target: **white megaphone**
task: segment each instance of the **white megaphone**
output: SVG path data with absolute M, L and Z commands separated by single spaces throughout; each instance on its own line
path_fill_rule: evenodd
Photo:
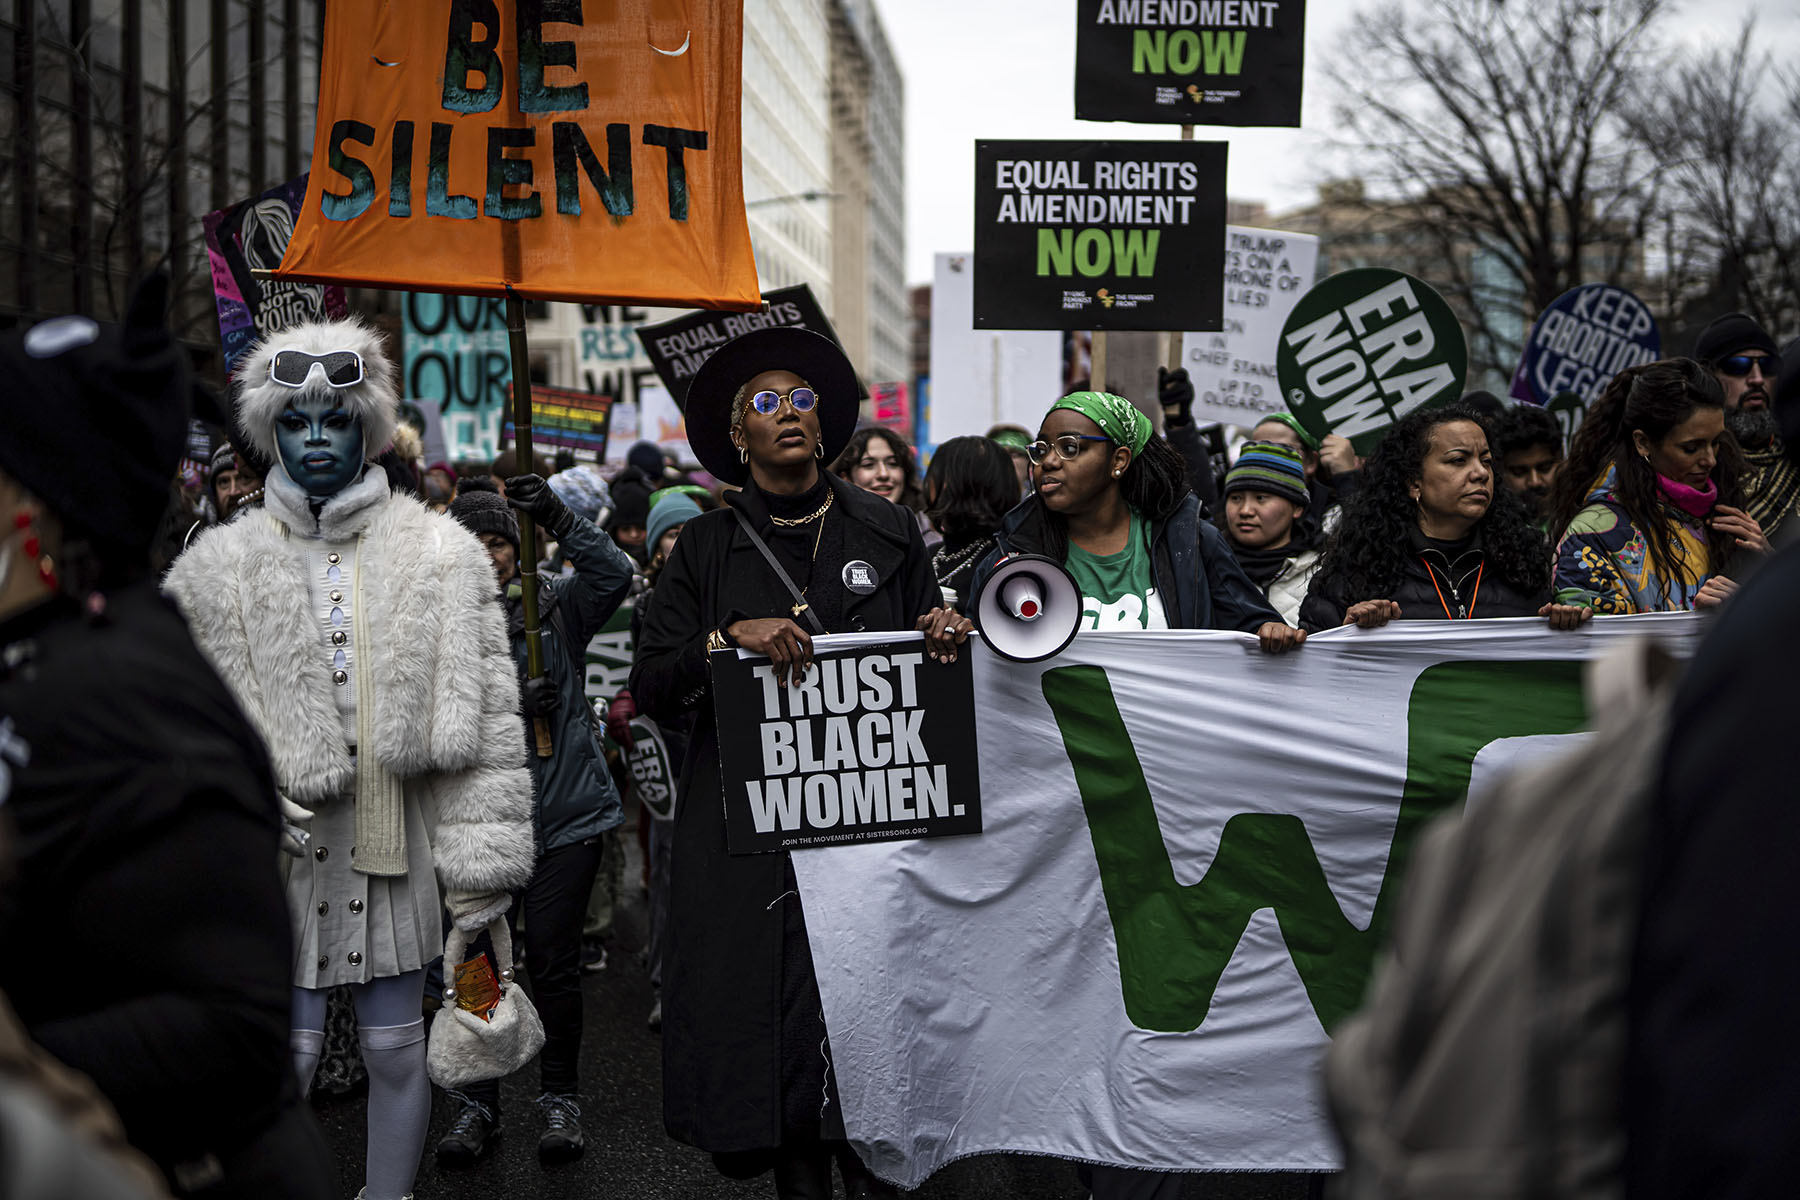
M 1080 627 L 1083 609 L 1080 589 L 1061 563 L 1042 555 L 1019 554 L 1000 560 L 986 581 L 973 606 L 983 640 L 997 653 L 1013 661 L 1032 662 L 1055 656 L 1067 647 Z

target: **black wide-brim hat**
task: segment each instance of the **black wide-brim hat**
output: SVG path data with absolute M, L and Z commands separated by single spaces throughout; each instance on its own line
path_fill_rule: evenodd
M 721 347 L 701 364 L 688 390 L 685 413 L 689 446 L 704 469 L 722 482 L 742 486 L 749 479 L 749 469 L 730 437 L 733 400 L 740 387 L 764 371 L 788 371 L 804 380 L 819 397 L 818 409 L 824 462 L 833 462 L 848 444 L 857 426 L 861 392 L 854 369 L 840 347 L 829 338 L 806 329 L 786 327 L 759 330 L 741 335 Z

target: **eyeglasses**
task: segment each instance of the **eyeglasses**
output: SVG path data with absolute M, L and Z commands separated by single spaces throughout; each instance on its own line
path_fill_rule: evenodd
M 1025 448 L 1030 461 L 1034 465 L 1040 465 L 1049 455 L 1053 446 L 1062 460 L 1069 461 L 1074 459 L 1085 449 L 1083 442 L 1104 442 L 1112 439 L 1098 435 L 1063 435 L 1052 443 L 1041 440 L 1033 442 Z
M 293 388 L 305 387 L 314 365 L 322 365 L 329 385 L 335 388 L 354 386 L 364 380 L 363 362 L 358 352 L 346 350 L 333 351 L 318 355 L 298 350 L 279 350 L 271 361 L 270 377 L 273 382 Z
M 1767 355 L 1736 355 L 1717 360 L 1715 364 L 1717 370 L 1732 377 L 1746 377 L 1753 369 L 1760 368 L 1764 378 L 1773 378 L 1777 374 L 1780 364 L 1780 359 Z
M 771 390 L 759 391 L 752 396 L 751 405 L 758 414 L 769 415 L 775 413 L 779 408 L 782 400 L 786 399 L 797 414 L 813 410 L 818 402 L 818 397 L 812 389 L 802 386 L 791 390 L 785 397 Z

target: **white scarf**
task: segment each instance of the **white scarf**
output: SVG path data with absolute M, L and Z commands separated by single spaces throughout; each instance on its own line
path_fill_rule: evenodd
M 407 873 L 403 783 L 376 759 L 373 714 L 374 680 L 363 581 L 367 572 L 359 565 L 353 580 L 352 623 L 357 678 L 356 831 L 354 870 L 370 876 L 401 876 Z M 362 534 L 391 493 L 386 474 L 378 467 L 367 467 L 357 481 L 319 502 L 305 493 L 278 463 L 266 480 L 265 508 L 287 531 L 307 539 L 341 541 L 355 536 L 361 564 Z

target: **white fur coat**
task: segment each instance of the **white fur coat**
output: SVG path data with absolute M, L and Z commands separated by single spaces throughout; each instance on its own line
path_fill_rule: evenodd
M 369 636 L 374 694 L 357 700 L 373 707 L 374 753 L 425 807 L 438 875 L 447 889 L 472 891 L 513 890 L 527 882 L 535 862 L 531 781 L 527 771 L 517 678 L 489 558 L 476 538 L 450 517 L 433 513 L 411 497 L 387 496 L 369 508 L 357 555 Z M 185 614 L 196 639 L 267 743 L 280 789 L 303 807 L 333 801 L 355 791 L 355 767 L 344 741 L 328 668 L 322 665 L 304 568 L 281 521 L 267 508 L 207 531 L 172 565 L 163 587 Z

